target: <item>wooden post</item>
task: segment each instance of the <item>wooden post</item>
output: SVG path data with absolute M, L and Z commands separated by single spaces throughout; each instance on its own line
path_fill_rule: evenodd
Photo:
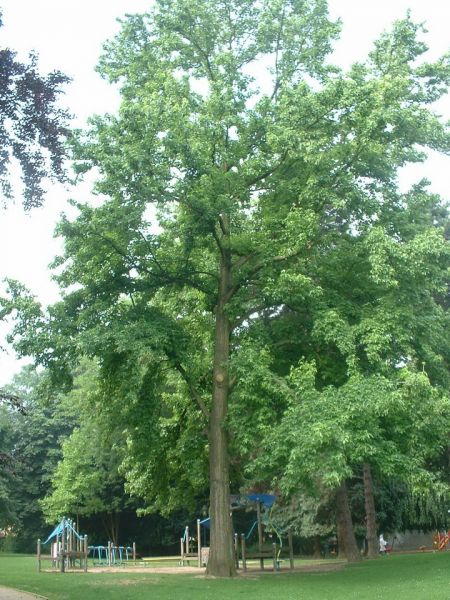
M 200 519 L 197 519 L 197 538 L 198 542 L 197 546 L 198 554 L 198 566 L 200 569 L 202 565 L 201 560 L 201 530 Z
M 181 562 L 181 566 L 184 566 L 184 542 L 183 538 L 180 538 L 180 546 Z
M 136 564 L 136 544 L 134 541 L 132 545 L 133 559 L 135 566 Z
M 258 535 L 258 547 L 259 553 L 261 556 L 263 545 L 263 533 L 261 515 L 261 504 L 258 500 L 257 505 L 257 513 Z M 261 569 L 264 569 L 264 559 L 260 557 L 260 565 Z
M 107 562 L 108 566 L 111 566 L 112 562 L 111 563 L 112 557 L 112 542 L 110 541 L 108 541 L 108 548 L 107 552 L 108 552 Z
M 42 571 L 41 570 L 41 541 L 39 538 L 37 541 L 37 552 L 38 568 L 38 572 Z
M 234 536 L 234 547 L 235 555 L 236 569 L 239 569 L 239 538 L 237 533 L 235 533 Z
M 54 559 L 52 562 L 52 566 L 57 568 L 59 567 L 58 560 L 59 546 L 60 542 L 60 538 L 59 534 L 57 534 L 56 539 L 56 548 L 54 554 Z
M 186 555 L 189 555 L 190 551 L 190 547 L 189 532 L 189 526 L 186 526 L 185 531 L 185 539 L 186 551 Z
M 277 557 L 277 544 L 273 542 L 272 547 L 273 566 L 273 570 L 276 571 L 278 570 Z
M 86 534 L 84 537 L 84 572 L 87 572 L 88 568 L 88 538 Z
M 68 524 L 69 528 L 68 533 L 68 551 L 71 552 L 73 551 L 73 545 L 74 537 L 72 524 L 72 520 L 68 520 Z M 69 554 L 68 561 L 68 566 L 73 568 L 74 564 L 74 558 L 70 555 Z
M 58 552 L 60 559 L 60 569 L 61 573 L 65 573 L 65 563 L 66 541 L 66 529 L 65 524 L 66 526 L 65 518 L 63 518 L 63 527 L 61 537 L 61 549 L 59 553 Z
M 241 546 L 242 560 L 243 570 L 244 572 L 247 570 L 246 559 L 246 555 L 245 538 L 245 534 L 241 534 Z
M 289 554 L 290 568 L 294 570 L 294 562 L 293 545 L 293 541 L 292 528 L 288 528 L 288 538 Z

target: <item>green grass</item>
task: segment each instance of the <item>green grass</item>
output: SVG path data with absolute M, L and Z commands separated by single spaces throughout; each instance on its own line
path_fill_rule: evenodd
M 40 594 L 52 600 L 229 600 L 391 600 L 450 600 L 450 553 L 429 554 L 395 555 L 346 567 L 340 571 L 324 573 L 279 573 L 253 574 L 249 577 L 230 580 L 210 579 L 188 574 L 174 575 L 151 574 L 143 568 L 137 573 L 58 573 L 37 573 L 35 558 L 0 554 L 0 584 Z

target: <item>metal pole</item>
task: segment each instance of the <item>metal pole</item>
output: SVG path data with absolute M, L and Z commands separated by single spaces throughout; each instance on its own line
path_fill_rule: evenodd
M 37 541 L 37 552 L 38 568 L 38 572 L 42 571 L 41 570 L 41 541 L 39 538 Z
M 241 534 L 241 548 L 242 558 L 243 570 L 244 572 L 247 570 L 246 559 L 246 553 L 245 538 L 245 534 Z

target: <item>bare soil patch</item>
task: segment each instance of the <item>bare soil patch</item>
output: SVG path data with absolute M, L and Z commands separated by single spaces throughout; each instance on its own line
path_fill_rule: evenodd
M 194 574 L 200 577 L 206 577 L 206 569 L 190 566 L 158 566 L 156 567 L 144 565 L 146 566 L 132 566 L 110 567 L 104 566 L 90 567 L 88 572 L 95 573 L 130 573 L 153 574 Z M 279 571 L 274 571 L 270 568 L 262 570 L 257 566 L 249 566 L 246 572 L 239 570 L 239 575 L 244 577 L 268 574 L 279 575 L 296 572 L 331 572 L 343 569 L 347 564 L 343 562 L 331 562 L 327 563 L 301 565 L 296 567 L 292 570 L 288 568 L 284 568 Z

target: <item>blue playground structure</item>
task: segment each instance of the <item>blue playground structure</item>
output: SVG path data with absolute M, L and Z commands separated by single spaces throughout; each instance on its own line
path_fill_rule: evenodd
M 264 561 L 268 559 L 272 562 L 274 570 L 279 570 L 282 562 L 281 555 L 283 544 L 282 535 L 273 522 L 272 514 L 276 499 L 276 495 L 260 493 L 236 496 L 232 496 L 232 511 L 244 508 L 256 510 L 256 519 L 250 527 L 247 533 L 235 534 L 234 540 L 236 563 L 238 569 L 242 560 L 242 568 L 246 572 L 248 560 L 259 560 L 260 568 L 264 570 Z M 293 557 L 292 532 L 288 531 L 289 562 L 291 570 L 294 565 Z M 247 543 L 253 539 L 255 530 L 257 531 L 257 539 L 249 548 Z M 267 543 L 266 536 L 272 540 Z
M 87 536 L 79 534 L 73 521 L 64 517 L 44 542 L 38 539 L 37 546 L 38 571 L 41 571 L 41 564 L 43 560 L 50 560 L 53 567 L 64 573 L 67 568 L 80 568 L 87 572 L 87 561 L 88 553 Z M 50 555 L 44 555 L 41 548 L 51 541 L 50 551 Z
M 121 565 L 130 561 L 136 562 L 136 546 L 134 542 L 132 546 L 115 546 L 111 541 L 106 545 L 92 545 L 88 547 L 88 554 L 92 556 L 94 565 L 101 565 L 114 566 Z
M 247 560 L 258 559 L 262 570 L 264 568 L 264 559 L 272 561 L 274 570 L 279 570 L 282 561 L 281 556 L 283 545 L 282 535 L 273 522 L 272 513 L 276 500 L 276 496 L 271 494 L 231 495 L 231 510 L 235 511 L 241 509 L 256 510 L 256 519 L 251 525 L 247 533 L 234 534 L 234 545 L 236 561 L 236 567 L 239 568 L 242 560 L 242 569 L 247 570 Z M 206 545 L 206 530 L 210 530 L 211 522 L 210 518 L 196 520 L 196 535 L 191 534 L 189 526 L 185 527 L 183 535 L 180 539 L 181 554 L 180 559 L 180 566 L 189 565 L 191 561 L 201 567 L 206 565 L 209 557 L 209 549 Z M 287 532 L 290 569 L 294 567 L 292 537 L 292 533 L 289 529 Z M 266 536 L 271 539 L 269 543 L 265 540 Z M 204 535 L 202 545 L 202 526 Z M 253 540 L 256 530 L 257 538 Z

